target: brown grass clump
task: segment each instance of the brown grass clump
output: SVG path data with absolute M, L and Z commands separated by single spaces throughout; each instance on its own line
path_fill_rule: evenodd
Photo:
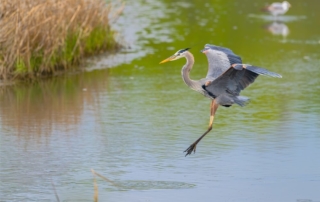
M 52 74 L 59 70 L 68 68 L 75 64 L 79 63 L 82 56 L 117 48 L 119 47 L 114 38 L 115 33 L 110 28 L 110 15 L 112 7 L 111 4 L 106 5 L 105 0 L 5 0 L 0 0 L 0 79 L 17 78 L 30 78 L 42 75 Z M 122 8 L 115 13 L 119 14 Z

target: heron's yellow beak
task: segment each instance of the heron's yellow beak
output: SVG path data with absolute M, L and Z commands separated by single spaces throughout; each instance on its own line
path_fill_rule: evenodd
M 165 63 L 171 61 L 177 57 L 174 55 L 160 62 L 159 64 Z

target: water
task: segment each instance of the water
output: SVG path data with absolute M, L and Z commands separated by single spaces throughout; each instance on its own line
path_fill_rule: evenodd
M 259 8 L 266 4 L 262 0 L 237 2 L 216 0 L 209 3 L 172 1 L 142 1 L 128 2 L 124 13 L 116 27 L 121 32 L 131 48 L 111 57 L 98 57 L 93 59 L 85 73 L 71 74 L 35 82 L 5 86 L 1 87 L 0 106 L 0 149 L 1 155 L 0 180 L 0 201 L 56 201 L 53 184 L 61 201 L 93 201 L 94 179 L 91 169 L 113 181 L 115 185 L 96 176 L 100 201 L 235 201 L 239 202 L 299 201 L 320 202 L 320 163 L 318 159 L 320 152 L 320 75 L 319 71 L 320 57 L 319 51 L 320 39 L 319 13 L 317 9 L 320 2 L 313 0 L 303 2 L 291 0 L 292 7 L 286 16 L 281 17 L 282 22 L 273 23 L 269 16 L 260 13 Z M 182 48 L 191 47 L 197 62 L 190 76 L 195 79 L 202 78 L 206 73 L 207 64 L 206 57 L 199 51 L 206 42 L 229 47 L 242 57 L 244 62 L 264 67 L 283 75 L 282 79 L 259 77 L 254 84 L 241 93 L 251 98 L 250 104 L 243 108 L 236 106 L 218 109 L 213 131 L 200 142 L 195 153 L 185 158 L 183 151 L 206 130 L 209 119 L 209 100 L 187 88 L 181 79 L 180 70 L 185 61 L 181 60 L 160 65 L 157 63 Z M 266 29 L 273 24 L 283 26 L 288 31 L 275 34 Z

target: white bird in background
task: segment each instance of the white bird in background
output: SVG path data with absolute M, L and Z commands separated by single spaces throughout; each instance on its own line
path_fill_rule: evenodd
M 262 10 L 267 12 L 276 17 L 279 15 L 283 15 L 284 14 L 288 11 L 291 6 L 291 4 L 289 2 L 285 1 L 281 2 L 283 3 L 276 2 L 263 8 Z

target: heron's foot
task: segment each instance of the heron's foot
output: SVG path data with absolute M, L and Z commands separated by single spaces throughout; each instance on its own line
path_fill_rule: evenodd
M 193 151 L 195 154 L 196 150 L 197 143 L 196 142 L 192 144 L 183 152 L 186 152 L 186 155 L 185 156 L 192 154 Z

